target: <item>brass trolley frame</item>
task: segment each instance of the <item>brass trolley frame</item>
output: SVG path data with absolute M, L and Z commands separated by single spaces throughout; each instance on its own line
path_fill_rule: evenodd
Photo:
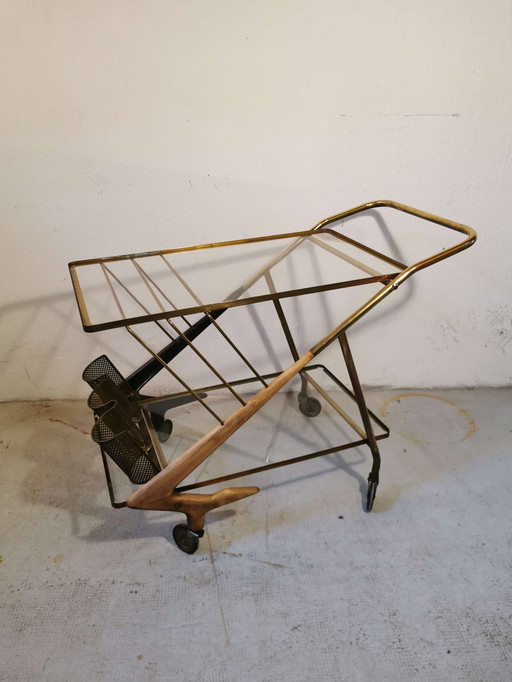
M 139 509 L 179 511 L 186 515 L 187 523 L 174 527 L 174 539 L 183 551 L 193 553 L 203 532 L 205 514 L 215 508 L 257 493 L 259 488 L 252 486 L 227 488 L 210 494 L 192 493 L 191 490 L 362 445 L 369 446 L 373 463 L 368 479 L 366 510 L 371 511 L 379 480 L 380 456 L 377 441 L 390 435 L 387 427 L 367 408 L 346 334 L 351 327 L 416 272 L 466 249 L 476 241 L 476 233 L 470 227 L 391 201 L 374 201 L 331 216 L 305 231 L 160 251 L 71 262 L 69 268 L 84 331 L 91 332 L 124 327 L 149 354 L 149 359 L 125 379 L 105 356 L 96 359 L 84 370 L 84 378 L 93 389 L 88 403 L 96 415 L 92 436 L 101 448 L 112 504 Z M 318 401 L 307 393 L 311 385 L 359 435 L 358 440 L 305 455 L 185 485 L 179 485 L 297 375 L 302 382 L 298 397 L 300 411 L 312 418 L 321 410 Z M 409 266 L 331 229 L 330 225 L 351 216 L 377 208 L 391 208 L 462 233 L 466 237 L 460 243 Z M 256 271 L 224 300 L 205 303 L 169 260 L 171 255 L 230 246 L 271 243 L 276 240 L 287 240 L 288 245 Z M 277 314 L 294 362 L 283 371 L 261 375 L 217 321 L 226 310 L 271 300 Z M 299 354 L 281 303 L 286 298 L 359 286 L 366 284 L 382 285 L 380 289 L 305 353 Z M 277 288 L 272 276 L 272 270 L 306 240 L 365 271 L 366 277 L 285 290 Z M 200 403 L 219 423 L 167 465 L 158 444 L 169 436 L 172 425 L 165 417 L 166 410 L 192 401 Z M 251 372 L 251 378 L 228 382 L 204 356 L 193 341 L 209 327 L 219 332 Z M 84 269 L 99 268 L 118 313 L 106 320 L 92 320 L 81 280 Z M 190 348 L 218 378 L 220 383 L 195 389 L 175 371 L 171 362 L 184 348 Z M 168 275 L 188 292 L 194 305 L 175 306 L 160 282 L 155 280 L 144 266 L 147 258 L 159 258 Z M 357 404 L 363 428 L 355 423 L 311 375 L 313 369 L 321 370 Z M 349 389 L 325 367 L 312 362 L 319 353 L 337 339 L 352 383 Z M 148 397 L 141 393 L 142 388 L 163 368 L 182 385 L 183 391 L 162 397 Z M 107 455 L 116 463 L 138 487 L 124 503 L 115 502 Z M 156 305 L 156 311 L 138 298 L 127 283 L 113 271 L 112 264 L 120 261 L 130 265 Z M 228 416 L 222 418 L 206 402 L 206 395 L 220 388 L 226 388 L 241 405 Z M 390 272 L 382 274 L 340 251 L 337 244 L 358 249 L 390 267 Z M 164 348 L 156 350 L 136 331 L 137 325 L 152 323 L 170 339 Z M 246 401 L 235 389 L 248 382 L 261 383 L 261 389 Z M 134 302 L 144 313 L 134 315 L 125 311 L 119 292 Z M 265 281 L 268 293 L 248 295 L 248 291 L 255 283 Z M 188 327 L 183 331 L 176 325 L 175 318 L 183 319 Z M 200 313 L 200 318 L 191 324 L 186 317 Z M 375 434 L 373 423 L 380 428 Z

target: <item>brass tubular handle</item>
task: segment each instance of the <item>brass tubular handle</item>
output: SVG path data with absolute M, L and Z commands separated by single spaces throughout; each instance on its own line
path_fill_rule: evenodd
M 382 300 L 416 272 L 454 255 L 468 248 L 474 244 L 477 238 L 476 231 L 470 227 L 417 209 L 391 200 L 379 200 L 364 204 L 327 218 L 313 226 L 312 231 L 320 229 L 349 216 L 376 208 L 383 208 L 387 207 L 395 209 L 425 220 L 465 234 L 466 238 L 461 242 L 447 249 L 407 267 L 394 278 L 374 296 L 310 349 L 315 356 L 340 335 L 366 314 Z
M 347 210 L 324 219 L 315 225 L 312 230 L 320 229 L 332 223 L 344 218 L 369 210 L 377 208 L 393 208 L 420 218 L 463 233 L 467 235 L 468 239 L 473 240 L 466 246 L 470 246 L 476 239 L 476 233 L 474 229 L 470 227 L 400 203 L 392 200 L 378 200 L 369 202 Z
M 336 215 L 327 218 L 316 225 L 313 229 L 318 229 L 331 223 L 358 213 L 372 209 L 377 208 L 389 207 L 442 226 L 462 233 L 466 235 L 466 239 L 460 243 L 406 268 L 394 281 L 395 285 L 397 286 L 417 271 L 458 253 L 474 244 L 477 238 L 476 231 L 470 227 L 420 210 L 391 200 L 379 200 L 364 204 Z

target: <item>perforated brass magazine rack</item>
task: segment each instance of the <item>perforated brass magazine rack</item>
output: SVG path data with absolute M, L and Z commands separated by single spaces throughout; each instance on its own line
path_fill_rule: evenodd
M 141 347 L 145 361 L 127 377 L 122 375 L 105 354 L 88 364 L 82 376 L 92 389 L 88 403 L 94 414 L 93 440 L 100 445 L 111 502 L 116 507 L 183 512 L 187 523 L 176 525 L 172 533 L 179 548 L 193 554 L 204 532 L 204 517 L 209 511 L 259 492 L 256 486 L 223 487 L 225 482 L 361 446 L 368 446 L 372 459 L 366 494 L 366 510 L 371 511 L 379 481 L 380 458 L 378 441 L 390 435 L 386 425 L 367 408 L 346 332 L 416 272 L 472 246 L 477 236 L 471 228 L 392 201 L 374 201 L 332 216 L 305 231 L 165 250 L 71 262 L 69 268 L 84 330 L 91 333 L 123 327 Z M 344 222 L 359 214 L 372 215 L 383 209 L 462 233 L 465 239 L 413 264 L 406 264 L 344 234 Z M 339 344 L 349 381 L 344 382 L 316 358 L 335 341 Z M 165 395 L 146 395 L 144 388 L 163 370 L 171 384 Z M 280 437 L 290 437 L 298 456 L 277 460 Z M 292 429 L 279 426 L 282 415 L 294 413 L 297 426 Z M 132 487 L 119 499 L 120 472 Z M 315 341 L 307 350 L 301 348 L 308 333 Z M 283 342 L 288 360 L 275 347 Z M 278 323 L 278 333 L 271 326 L 271 318 Z M 312 310 L 306 316 L 302 311 L 303 304 Z

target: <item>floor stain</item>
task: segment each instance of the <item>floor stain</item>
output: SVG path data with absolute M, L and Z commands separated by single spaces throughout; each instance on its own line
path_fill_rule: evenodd
M 232 553 L 224 551 L 220 551 L 216 553 L 237 558 L 244 558 L 254 562 L 263 564 L 278 568 L 290 568 L 292 567 L 280 564 L 262 560 L 257 559 L 244 555 L 240 553 Z
M 461 416 L 465 422 L 465 426 L 466 430 L 463 436 L 449 441 L 444 441 L 448 444 L 460 443 L 469 438 L 478 430 L 475 421 L 468 410 L 459 407 L 456 402 L 443 397 L 429 394 L 415 393 L 411 392 L 409 393 L 404 393 L 392 396 L 386 400 L 381 410 L 381 415 L 386 419 L 388 410 L 391 404 L 395 402 L 401 405 L 401 401 L 408 398 L 420 398 L 439 401 L 456 409 L 459 416 Z M 439 442 L 417 437 L 403 432 L 393 426 L 393 430 L 412 441 L 424 444 L 439 444 Z
M 49 418 L 49 421 L 54 423 L 58 423 L 62 424 L 79 432 L 85 435 L 90 435 L 90 432 L 86 431 L 83 430 L 73 425 L 58 418 Z
M 49 402 L 42 402 L 37 408 L 34 413 L 35 416 L 37 416 L 44 412 L 48 410 L 50 406 Z
M 215 584 L 218 598 L 219 609 L 225 635 L 226 646 L 230 646 L 230 641 L 229 637 L 221 598 L 217 572 L 210 536 L 207 529 L 205 533 L 208 542 L 209 550 L 209 556 L 212 567 Z
M 59 565 L 62 561 L 64 556 L 63 554 L 58 554 L 52 558 L 54 563 L 59 563 Z

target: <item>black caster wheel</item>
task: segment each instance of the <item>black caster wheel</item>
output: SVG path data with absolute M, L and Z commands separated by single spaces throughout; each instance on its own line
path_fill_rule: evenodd
M 173 529 L 173 538 L 179 549 L 188 554 L 192 554 L 195 553 L 199 545 L 199 537 L 189 533 L 188 526 L 185 524 L 177 524 Z
M 299 398 L 299 409 L 305 416 L 310 417 L 316 417 L 321 411 L 321 404 L 315 397 L 308 396 L 304 398 Z
M 378 482 L 369 480 L 368 483 L 367 499 L 366 512 L 370 512 L 372 509 L 376 494 Z
M 159 441 L 162 443 L 166 442 L 169 438 L 172 432 L 173 428 L 173 424 L 171 420 L 166 419 L 160 427 L 157 432 Z

